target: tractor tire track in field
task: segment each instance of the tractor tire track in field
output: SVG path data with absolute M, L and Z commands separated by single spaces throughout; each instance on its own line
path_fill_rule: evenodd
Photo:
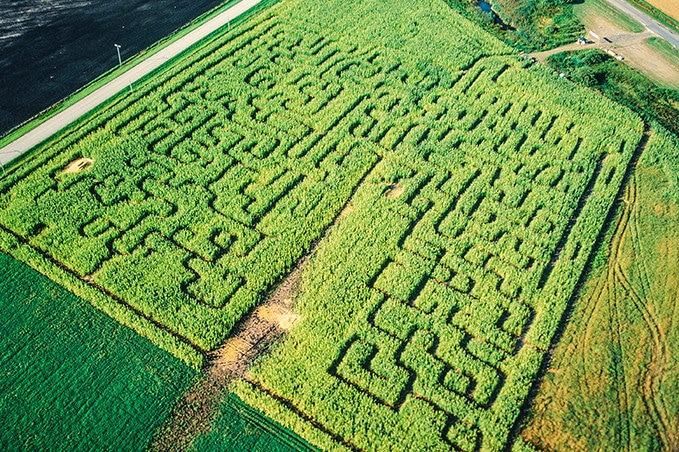
M 622 212 L 614 233 L 611 245 L 611 254 L 608 263 L 605 281 L 611 322 L 611 337 L 613 346 L 612 363 L 613 384 L 615 388 L 615 394 L 618 401 L 616 413 L 619 428 L 615 429 L 616 447 L 630 451 L 631 440 L 630 433 L 631 429 L 630 408 L 626 381 L 625 362 L 625 351 L 621 338 L 622 331 L 621 316 L 624 320 L 624 312 L 621 312 L 620 299 L 618 292 L 619 287 L 616 283 L 616 265 L 611 265 L 613 261 L 617 263 L 621 252 L 622 238 L 629 222 L 629 208 L 623 204 Z
M 656 308 L 647 298 L 652 295 L 652 287 L 648 262 L 644 257 L 644 252 L 641 237 L 641 229 L 639 223 L 641 205 L 637 202 L 634 203 L 633 245 L 642 265 L 642 270 L 640 276 L 640 281 L 645 295 L 644 299 L 647 301 L 644 305 L 653 321 L 657 331 L 660 348 L 659 358 L 658 362 L 652 364 L 648 377 L 649 390 L 656 407 L 659 419 L 663 427 L 663 434 L 662 438 L 665 446 L 672 450 L 679 450 L 679 436 L 669 434 L 673 431 L 671 417 L 667 411 L 667 404 L 664 399 L 664 394 L 659 389 L 662 382 L 661 376 L 665 367 L 671 362 L 671 354 L 667 346 L 666 335 L 657 320 L 658 316 L 648 307 Z M 638 185 L 635 185 L 635 199 Z
M 674 422 L 668 410 L 668 405 L 661 389 L 664 371 L 671 361 L 670 351 L 666 341 L 666 333 L 662 326 L 652 294 L 655 282 L 649 267 L 649 255 L 642 240 L 641 207 L 639 196 L 640 185 L 636 169 L 638 158 L 645 148 L 651 133 L 647 126 L 629 170 L 630 174 L 623 182 L 617 204 L 618 213 L 613 228 L 606 268 L 594 281 L 588 294 L 580 298 L 578 311 L 584 330 L 580 336 L 569 337 L 570 342 L 559 345 L 573 351 L 560 355 L 555 361 L 585 369 L 571 390 L 578 388 L 582 396 L 595 393 L 598 388 L 594 379 L 608 372 L 611 393 L 610 424 L 617 426 L 610 431 L 613 436 L 611 444 L 617 450 L 637 450 L 641 445 L 637 431 L 642 426 L 646 432 L 640 434 L 651 439 L 650 446 L 659 450 L 679 450 L 679 443 L 673 432 Z M 603 343 L 608 343 L 608 354 L 603 363 L 587 365 L 589 354 L 594 348 L 583 345 L 599 342 L 595 336 L 599 331 L 604 334 Z M 629 319 L 638 312 L 643 323 Z
M 553 362 L 557 346 L 563 337 L 567 326 L 573 314 L 576 304 L 582 300 L 583 290 L 587 281 L 591 275 L 593 259 L 599 249 L 603 246 L 607 231 L 612 225 L 622 204 L 621 199 L 624 193 L 624 189 L 630 182 L 632 175 L 636 169 L 640 157 L 646 148 L 651 134 L 651 124 L 644 120 L 644 130 L 625 170 L 614 202 L 609 209 L 602 227 L 598 234 L 589 254 L 587 261 L 574 288 L 557 328 L 552 338 L 550 346 L 544 357 L 527 396 L 516 419 L 514 426 L 509 432 L 507 444 L 512 445 L 520 434 L 524 423 L 532 409 L 532 405 L 538 393 L 545 376 Z M 617 331 L 612 331 L 613 335 L 619 339 L 620 327 L 617 314 L 611 311 L 611 319 L 615 318 L 618 325 Z M 630 423 L 629 412 L 625 419 L 628 433 L 625 443 L 629 446 L 629 430 Z M 628 406 L 624 399 L 618 403 Z M 510 451 L 510 445 L 504 449 Z M 619 228 L 616 224 L 614 232 Z M 607 290 L 612 290 L 610 285 Z M 628 392 L 624 391 L 625 397 Z
M 629 239 L 636 262 L 641 262 L 643 267 L 640 280 L 641 290 L 637 290 L 618 259 L 616 259 L 616 271 L 617 281 L 624 289 L 635 308 L 639 311 L 650 334 L 652 343 L 652 347 L 649 365 L 645 369 L 641 377 L 643 384 L 642 391 L 644 395 L 643 402 L 649 414 L 653 419 L 655 429 L 664 448 L 671 448 L 668 432 L 670 431 L 668 415 L 661 397 L 660 389 L 662 370 L 669 359 L 665 335 L 659 326 L 658 318 L 651 310 L 652 303 L 648 298 L 651 286 L 648 277 L 648 269 L 644 255 L 640 237 L 638 220 L 640 207 L 637 202 L 637 185 L 635 176 L 628 189 L 628 198 L 630 214 L 632 221 L 625 227 L 624 235 L 629 234 Z
M 582 311 L 582 318 L 587 319 L 584 334 L 582 335 L 573 334 L 573 342 L 577 344 L 575 349 L 579 352 L 580 364 L 576 367 L 584 369 L 582 377 L 577 379 L 578 381 L 581 394 L 591 394 L 597 392 L 591 383 L 592 381 L 589 377 L 588 363 L 590 362 L 590 354 L 593 350 L 586 344 L 591 344 L 600 333 L 599 327 L 601 326 L 594 320 L 597 313 L 601 311 L 611 310 L 606 300 L 607 295 L 607 275 L 602 273 L 596 280 L 596 284 L 592 292 L 581 300 L 584 304 Z M 604 316 L 610 323 L 612 320 L 612 315 Z M 605 331 L 610 335 L 611 333 L 610 328 L 607 326 Z M 566 354 L 563 359 L 567 362 L 570 361 Z M 602 378 L 597 374 L 597 379 Z
M 652 420 L 652 427 L 663 449 L 673 449 L 668 434 L 670 427 L 667 411 L 660 397 L 659 387 L 661 383 L 662 368 L 668 361 L 668 353 L 664 334 L 659 327 L 657 318 L 649 308 L 650 302 L 647 298 L 650 288 L 648 277 L 648 271 L 642 250 L 638 224 L 639 208 L 637 201 L 637 181 L 635 175 L 626 186 L 624 205 L 611 244 L 611 252 L 604 291 L 608 291 L 612 326 L 612 331 L 615 347 L 613 372 L 618 401 L 618 425 L 625 427 L 616 432 L 617 446 L 631 450 L 632 405 L 630 401 L 630 396 L 639 392 L 642 394 L 641 401 L 646 412 Z M 621 339 L 622 327 L 630 308 L 635 309 L 640 313 L 651 340 L 649 365 L 641 371 L 636 383 L 630 385 L 627 380 L 631 375 L 625 369 L 626 350 Z M 635 262 L 643 262 L 641 290 L 637 290 L 631 281 L 623 264 L 626 247 L 631 247 Z

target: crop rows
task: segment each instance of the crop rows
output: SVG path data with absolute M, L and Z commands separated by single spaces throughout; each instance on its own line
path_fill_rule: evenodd
M 253 383 L 242 383 L 237 392 L 247 400 L 326 448 L 372 449 L 375 445 L 396 450 L 495 450 L 505 448 L 511 431 L 600 230 L 641 132 L 621 125 L 615 137 L 603 140 L 594 127 L 584 125 L 575 109 L 563 116 L 558 105 L 529 99 L 500 99 L 505 84 L 516 84 L 516 75 L 532 76 L 499 60 L 485 60 L 466 73 L 452 89 L 462 89 L 451 109 L 443 109 L 434 124 L 418 118 L 401 141 L 375 140 L 372 149 L 381 159 L 352 199 L 353 207 L 322 246 L 307 279 L 298 308 L 304 321 L 279 350 L 256 371 Z M 487 99 L 471 124 L 459 119 L 444 140 L 437 140 L 451 110 L 454 116 L 478 95 Z M 311 420 L 318 431 L 308 432 Z
M 252 383 L 242 383 L 238 390 L 248 401 L 318 445 L 366 450 L 376 446 L 408 449 L 408 444 L 431 448 L 492 449 L 503 448 L 621 182 L 643 126 L 637 117 L 587 92 L 579 92 L 515 57 L 488 57 L 454 70 L 389 48 L 365 43 L 284 15 L 265 14 L 186 57 L 163 76 L 149 80 L 146 89 L 123 99 L 19 166 L 0 182 L 0 245 L 183 359 L 195 363 L 227 337 L 233 325 L 264 297 L 318 239 L 351 199 L 353 206 L 321 246 L 308 277 L 299 307 L 304 320 L 272 357 L 262 363 Z M 82 156 L 93 160 L 92 168 L 69 175 L 62 170 Z
M 210 44 L 198 55 L 191 55 L 163 76 L 151 80 L 145 89 L 122 100 L 86 124 L 84 129 L 62 138 L 3 181 L 0 221 L 6 248 L 17 248 L 14 253 L 181 357 L 193 361 L 222 342 L 236 322 L 286 273 L 337 215 L 359 181 L 378 158 L 367 150 L 362 137 L 372 134 L 374 140 L 400 140 L 407 106 L 399 107 L 405 87 L 412 86 L 422 95 L 435 86 L 450 87 L 457 75 L 436 75 L 441 69 L 433 65 L 409 68 L 387 49 L 363 49 L 339 39 L 331 39 L 280 18 L 265 16 L 235 37 L 228 36 Z M 71 162 L 83 157 L 93 159 L 93 168 L 69 175 L 62 170 Z M 384 87 L 379 97 L 368 103 L 369 94 L 387 81 L 397 89 Z

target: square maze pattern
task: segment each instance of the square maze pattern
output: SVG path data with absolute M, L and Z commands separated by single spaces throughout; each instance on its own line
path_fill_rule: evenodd
M 99 290 L 205 353 L 226 339 L 233 325 L 269 292 L 330 225 L 362 181 L 379 179 L 387 191 L 374 208 L 388 208 L 402 228 L 398 242 L 365 284 L 372 294 L 370 311 L 356 322 L 354 333 L 341 345 L 327 375 L 386 409 L 399 413 L 408 400 L 415 400 L 446 420 L 439 434 L 442 446 L 465 450 L 497 446 L 509 427 L 496 419 L 504 408 L 496 403 L 510 383 L 536 371 L 545 345 L 526 345 L 526 336 L 542 306 L 538 300 L 559 260 L 580 261 L 583 245 L 565 240 L 592 192 L 616 191 L 639 134 L 637 130 L 603 118 L 596 123 L 531 93 L 524 79 L 532 76 L 516 57 L 485 57 L 466 70 L 455 71 L 384 48 L 357 43 L 290 18 L 265 15 L 179 62 L 166 75 L 149 80 L 148 89 L 127 96 L 19 168 L 0 185 L 0 227 Z M 64 175 L 66 165 L 82 156 L 94 159 L 90 170 Z M 576 283 L 570 280 L 564 291 L 570 295 Z M 514 406 L 526 398 L 518 394 Z

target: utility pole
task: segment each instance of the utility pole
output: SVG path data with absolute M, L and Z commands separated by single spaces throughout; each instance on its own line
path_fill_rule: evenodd
M 115 47 L 117 51 L 117 54 L 119 62 L 119 67 L 123 66 L 122 65 L 120 50 L 121 46 L 118 44 L 114 44 Z M 133 91 L 132 87 L 131 82 L 128 81 L 129 85 L 130 91 Z
M 114 44 L 115 48 L 116 47 L 118 59 L 119 61 L 119 68 L 122 65 L 121 58 L 120 50 L 121 46 L 117 44 Z

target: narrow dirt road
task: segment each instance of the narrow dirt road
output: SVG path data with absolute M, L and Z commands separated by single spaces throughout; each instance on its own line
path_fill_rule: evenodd
M 542 63 L 551 55 L 565 51 L 581 50 L 597 48 L 602 50 L 609 49 L 624 58 L 624 62 L 662 86 L 679 89 L 679 68 L 664 55 L 657 51 L 646 42 L 649 38 L 657 35 L 648 28 L 640 33 L 635 33 L 624 30 L 618 25 L 614 24 L 611 19 L 595 13 L 586 14 L 582 19 L 586 29 L 595 32 L 600 38 L 583 45 L 575 43 L 566 45 L 552 50 L 530 54 Z M 589 40 L 593 39 L 593 35 L 588 35 Z
M 646 32 L 638 33 L 628 33 L 620 31 L 613 35 L 607 33 L 606 35 L 610 43 L 600 40 L 598 42 L 588 41 L 587 44 L 581 44 L 575 43 L 562 46 L 548 51 L 532 53 L 531 56 L 539 60 L 544 62 L 549 56 L 566 51 L 581 50 L 591 48 L 600 48 L 598 49 L 613 48 L 618 49 L 641 44 L 648 38 L 654 36 L 648 29 Z
M 242 1 L 210 20 L 155 54 L 130 69 L 118 77 L 90 94 L 86 97 L 51 118 L 42 124 L 6 146 L 0 149 L 0 163 L 5 164 L 50 137 L 122 90 L 129 89 L 129 86 L 182 52 L 198 41 L 214 32 L 258 4 L 262 0 L 242 0 Z
M 637 9 L 626 1 L 624 0 L 606 0 L 611 4 L 632 18 L 640 23 L 653 33 L 664 39 L 674 46 L 679 48 L 679 34 L 663 25 L 645 13 Z

